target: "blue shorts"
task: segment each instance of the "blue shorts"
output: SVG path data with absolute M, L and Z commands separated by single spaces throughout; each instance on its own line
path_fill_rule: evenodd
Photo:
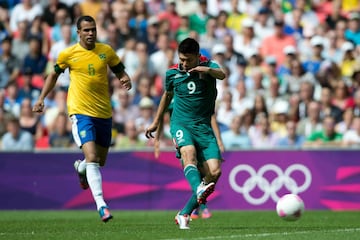
M 92 141 L 99 145 L 103 147 L 110 147 L 112 134 L 112 118 L 105 119 L 93 117 L 88 116 L 79 114 L 75 114 L 70 116 L 72 123 L 72 132 L 74 140 L 79 147 L 80 147 L 87 142 Z

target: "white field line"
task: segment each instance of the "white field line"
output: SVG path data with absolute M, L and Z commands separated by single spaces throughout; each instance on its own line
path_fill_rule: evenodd
M 255 234 L 257 233 L 251 234 L 251 233 L 235 235 L 223 236 L 204 237 L 196 238 L 190 238 L 193 240 L 202 240 L 223 239 L 244 239 L 257 237 L 259 238 L 263 237 L 276 236 L 287 236 L 303 234 L 320 233 L 318 232 L 329 233 L 334 233 L 355 232 L 360 232 L 360 228 L 346 228 L 344 229 L 324 230 L 320 230 L 300 231 L 289 232 L 269 233 L 261 233 Z M 165 240 L 182 240 L 182 238 L 177 238 L 175 239 L 162 239 Z

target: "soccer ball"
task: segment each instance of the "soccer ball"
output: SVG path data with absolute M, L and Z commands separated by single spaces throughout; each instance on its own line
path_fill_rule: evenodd
M 303 200 L 297 195 L 295 194 L 285 194 L 285 195 L 281 197 L 278 201 L 276 205 L 276 210 L 279 217 L 287 221 L 295 221 L 299 219 L 302 215 L 305 209 Z

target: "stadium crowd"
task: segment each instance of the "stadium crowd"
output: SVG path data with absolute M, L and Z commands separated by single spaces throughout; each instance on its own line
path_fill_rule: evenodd
M 118 79 L 113 75 L 109 75 L 111 97 L 113 105 L 113 150 L 143 149 L 155 144 L 144 136 L 144 130 L 151 122 L 164 87 L 165 73 L 169 66 L 177 63 L 177 44 L 186 37 L 197 38 L 201 47 L 201 54 L 218 62 L 227 72 L 226 80 L 218 81 L 218 91 L 216 113 L 225 149 L 245 149 L 321 147 L 359 147 L 360 142 L 360 3 L 356 0 L 191 0 L 34 0 L 0 0 L 0 127 L 1 151 L 13 150 L 54 149 L 61 148 L 76 149 L 71 133 L 71 123 L 66 113 L 66 96 L 70 79 L 67 71 L 58 78 L 56 89 L 45 99 L 46 110 L 42 116 L 31 111 L 32 105 L 37 98 L 43 85 L 45 77 L 54 64 L 60 51 L 77 42 L 76 19 L 82 15 L 90 15 L 96 19 L 98 41 L 110 44 L 121 58 L 133 82 L 133 89 L 129 92 L 120 88 Z M 165 116 L 165 129 L 161 143 L 161 147 L 172 147 L 169 131 L 169 116 Z

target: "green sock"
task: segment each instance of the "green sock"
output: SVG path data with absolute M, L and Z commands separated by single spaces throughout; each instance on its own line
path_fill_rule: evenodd
M 199 185 L 201 181 L 200 173 L 195 165 L 189 164 L 184 169 L 184 173 L 185 177 L 189 183 L 194 194 L 196 194 L 197 188 Z
M 180 212 L 180 215 L 188 214 L 189 215 L 191 214 L 193 210 L 199 206 L 197 201 L 197 197 L 196 194 L 192 194 L 191 198 L 188 201 L 184 207 Z

